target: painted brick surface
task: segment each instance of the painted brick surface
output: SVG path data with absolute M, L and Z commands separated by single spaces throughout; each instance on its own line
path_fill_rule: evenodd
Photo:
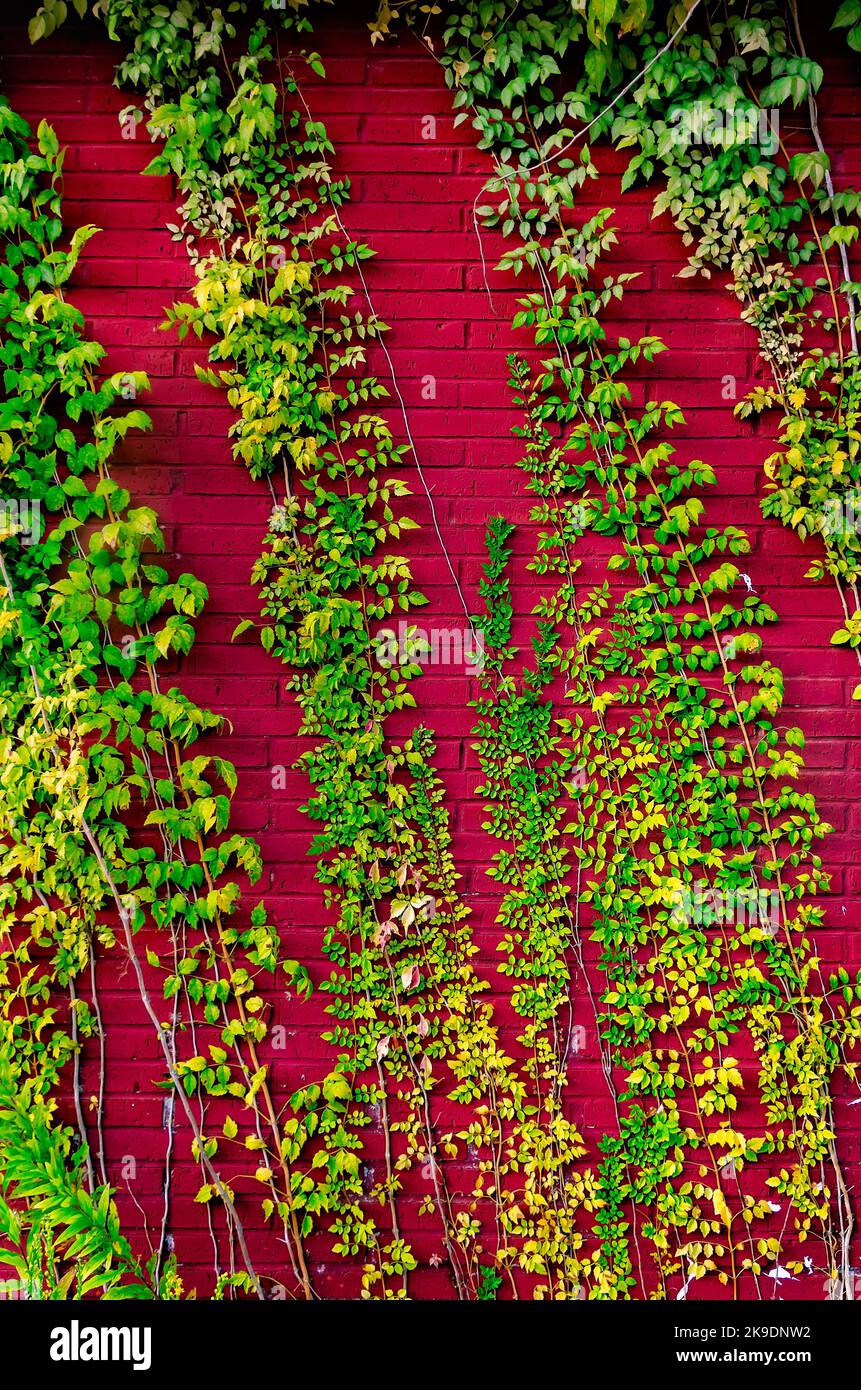
M 296 713 L 284 689 L 283 670 L 247 636 L 231 645 L 229 637 L 240 618 L 257 616 L 249 575 L 270 512 L 270 494 L 232 459 L 226 440 L 231 411 L 193 375 L 202 350 L 159 330 L 164 308 L 190 281 L 185 253 L 164 228 L 174 218 L 171 181 L 141 176 L 152 152 L 146 138 L 122 140 L 116 115 L 129 99 L 111 84 L 118 48 L 73 25 L 33 53 L 21 23 L 3 31 L 2 83 L 14 105 L 34 124 L 46 115 L 68 149 L 65 185 L 68 224 L 92 222 L 105 230 L 87 245 L 71 290 L 92 334 L 109 348 L 108 368 L 149 372 L 152 433 L 127 442 L 122 478 L 137 500 L 154 505 L 166 526 L 168 564 L 198 573 L 211 591 L 198 642 L 179 674 L 187 692 L 231 721 L 218 749 L 240 769 L 234 820 L 261 843 L 266 869 L 260 889 L 283 933 L 286 951 L 318 971 L 324 914 L 307 852 L 310 830 L 301 812 L 305 778 L 289 769 L 300 750 Z M 514 466 L 519 449 L 509 430 L 518 421 L 506 388 L 506 353 L 527 346 L 509 328 L 517 293 L 510 281 L 482 268 L 471 210 L 489 166 L 472 148 L 468 127 L 453 128 L 448 92 L 437 64 L 408 40 L 372 51 L 363 26 L 347 22 L 318 36 L 330 78 L 304 87 L 312 112 L 325 120 L 354 193 L 343 217 L 351 234 L 369 241 L 379 254 L 366 271 L 375 310 L 393 327 L 387 341 L 423 473 L 458 581 L 470 606 L 475 606 L 485 517 L 497 511 L 524 522 L 530 506 Z M 719 478 L 707 517 L 747 527 L 753 538 L 749 576 L 781 619 L 766 635 L 766 654 L 786 672 L 786 722 L 798 722 L 807 736 L 807 783 L 835 830 L 823 849 L 834 887 L 820 946 L 824 961 L 861 965 L 861 865 L 856 849 L 861 822 L 861 711 L 848 700 L 858 676 L 854 658 L 829 646 L 837 598 L 802 577 L 817 550 L 760 517 L 761 461 L 769 450 L 768 427 L 735 422 L 724 387 L 732 376 L 739 398 L 760 375 L 754 339 L 721 282 L 678 281 L 684 251 L 668 222 L 651 220 L 651 195 L 642 189 L 619 195 L 620 158 L 599 150 L 602 178 L 583 195 L 584 213 L 615 205 L 619 242 L 610 264 L 640 273 L 615 320 L 621 333 L 659 333 L 670 349 L 641 374 L 634 399 L 673 397 L 684 408 L 688 424 L 675 435 L 680 452 L 709 461 Z M 124 1221 L 132 1234 L 161 1221 L 165 1143 L 160 1058 L 133 984 L 118 954 L 99 968 L 108 1050 L 107 1156 Z M 438 733 L 440 766 L 453 810 L 456 852 L 481 949 L 478 966 L 495 990 L 496 892 L 482 868 L 493 848 L 482 832 L 478 769 L 469 742 L 471 682 L 461 669 L 437 667 L 415 686 L 421 719 Z M 417 622 L 463 629 L 463 611 L 432 527 L 427 495 L 415 466 L 405 470 L 422 530 L 411 539 L 417 579 L 430 601 Z M 189 1279 L 207 1289 L 213 1249 L 201 1208 L 191 1203 L 198 1181 L 182 1123 L 176 1141 L 169 1227 Z M 861 170 L 861 110 L 847 61 L 834 54 L 822 103 L 825 142 L 835 154 L 835 181 L 858 182 Z M 273 1057 L 276 1085 L 286 1093 L 316 1075 L 326 1057 L 320 1004 L 299 1005 L 281 995 L 275 1001 L 275 1021 L 287 1026 L 287 1047 Z M 572 1061 L 569 1104 L 588 1141 L 612 1120 L 581 980 L 574 1018 L 587 1029 L 586 1049 Z M 861 1177 L 861 1112 L 842 1097 L 837 1110 L 842 1152 L 855 1187 Z M 328 1292 L 355 1290 L 354 1273 L 323 1264 L 321 1246 L 313 1275 Z M 519 635 L 535 595 L 521 569 L 528 541 L 522 530 L 514 539 L 522 575 L 516 591 Z M 416 1287 L 426 1298 L 451 1296 L 446 1273 L 424 1263 Z M 415 1218 L 409 1233 L 423 1262 L 440 1249 L 436 1229 Z M 276 1272 L 284 1255 L 273 1235 L 255 1232 L 257 1261 Z M 801 1280 L 780 1290 L 786 1296 L 820 1297 L 820 1291 Z M 85 1063 L 85 1096 L 97 1083 L 90 1056 Z M 380 1136 L 370 1135 L 368 1162 L 381 1159 Z M 487 236 L 484 255 L 492 267 L 499 244 Z M 395 399 L 391 416 L 399 439 L 405 430 Z M 374 365 L 390 384 L 388 364 L 379 352 Z M 282 790 L 272 787 L 277 768 L 287 769 Z

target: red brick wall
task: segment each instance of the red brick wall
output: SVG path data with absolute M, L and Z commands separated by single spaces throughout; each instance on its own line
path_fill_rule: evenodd
M 163 309 L 190 281 L 185 254 L 164 229 L 174 213 L 170 180 L 140 176 L 152 152 L 145 137 L 122 140 L 116 114 L 129 100 L 111 84 L 118 49 L 70 22 L 64 32 L 32 52 L 22 23 L 3 32 L 2 83 L 13 104 L 33 123 L 46 116 L 68 149 L 65 184 L 68 223 L 93 222 L 105 230 L 86 247 L 73 287 L 92 334 L 109 348 L 109 369 L 144 369 L 151 377 L 152 433 L 127 445 L 128 483 L 136 500 L 154 504 L 166 526 L 169 563 L 195 571 L 210 588 L 198 643 L 180 673 L 185 690 L 232 721 L 219 750 L 239 767 L 235 822 L 260 840 L 267 870 L 260 888 L 283 931 L 287 951 L 316 969 L 324 918 L 307 851 L 310 830 L 297 808 L 306 791 L 301 774 L 287 772 L 287 790 L 272 790 L 272 767 L 291 765 L 298 751 L 296 714 L 284 690 L 283 669 L 250 639 L 228 643 L 238 619 L 257 615 L 249 574 L 270 508 L 267 489 L 249 480 L 226 446 L 230 410 L 192 374 L 201 350 L 159 330 Z M 496 510 L 523 521 L 529 508 L 516 470 L 505 353 L 527 344 L 511 333 L 514 288 L 492 271 L 493 306 L 484 290 L 471 209 L 489 165 L 473 151 L 467 126 L 454 130 L 441 70 L 408 39 L 372 52 L 363 26 L 347 22 L 318 36 L 330 76 L 305 88 L 313 113 L 324 118 L 354 189 L 345 224 L 379 252 L 367 274 L 376 311 L 393 327 L 388 342 L 446 544 L 470 604 L 474 604 L 485 518 Z M 643 377 L 640 395 L 672 396 L 688 413 L 678 444 L 713 464 L 719 478 L 708 519 L 743 525 L 754 536 L 749 575 L 781 619 L 766 636 L 766 652 L 786 674 L 786 717 L 807 733 L 807 783 L 835 830 L 823 849 L 835 890 L 819 945 L 825 960 L 861 964 L 860 873 L 855 844 L 861 821 L 861 713 L 848 699 L 858 674 L 853 658 L 829 646 L 837 602 L 828 587 L 806 584 L 802 575 L 815 551 L 760 515 L 761 463 L 769 442 L 757 427 L 735 421 L 720 388 L 725 373 L 736 375 L 739 398 L 760 373 L 753 339 L 721 284 L 678 281 L 683 246 L 666 221 L 651 220 L 651 195 L 639 188 L 619 197 L 620 160 L 601 153 L 602 179 L 585 194 L 584 208 L 615 205 L 620 238 L 613 265 L 641 272 L 619 318 L 621 331 L 659 333 L 670 348 Z M 108 1039 L 107 1156 L 125 1222 L 132 1233 L 160 1221 L 165 1141 L 156 1042 L 119 955 L 99 968 Z M 482 951 L 480 967 L 494 983 L 496 891 L 481 869 L 493 849 L 482 833 L 475 760 L 469 746 L 470 684 L 465 675 L 439 668 L 415 686 L 420 715 L 439 735 L 439 759 L 454 810 L 456 850 Z M 190 1203 L 199 1181 L 181 1124 L 175 1152 L 170 1228 L 189 1280 L 207 1288 L 212 1252 L 201 1209 Z M 823 97 L 825 143 L 834 151 L 837 186 L 861 181 L 861 119 L 847 61 L 835 55 Z M 421 532 L 411 540 L 418 582 L 431 599 L 419 622 L 462 627 L 462 611 L 442 559 L 417 476 L 409 470 Z M 276 1084 L 289 1089 L 317 1075 L 325 1055 L 319 1005 L 298 1006 L 280 997 L 275 1018 L 291 1028 L 287 1051 L 275 1057 Z M 587 1048 L 573 1063 L 570 1106 L 588 1139 L 612 1121 L 590 1017 L 578 999 L 576 1020 L 587 1028 Z M 841 1152 L 856 1182 L 861 1170 L 861 1111 L 838 1105 Z M 445 1272 L 424 1266 L 417 1288 L 427 1296 L 450 1296 Z M 262 1233 L 254 1239 L 260 1265 L 281 1266 L 284 1250 Z M 415 1244 L 423 1261 L 440 1248 L 436 1229 L 416 1222 Z M 313 1276 L 329 1291 L 342 1287 L 340 1274 L 317 1263 Z M 789 1296 L 821 1297 L 821 1288 L 801 1280 L 780 1290 Z M 436 399 L 422 399 L 422 377 L 436 378 Z M 133 1183 L 120 1176 L 126 1155 L 138 1163 Z M 423 139 L 425 116 L 436 118 L 436 138 Z M 518 611 L 531 607 L 529 589 L 519 586 Z M 84 1095 L 97 1084 L 88 1058 Z

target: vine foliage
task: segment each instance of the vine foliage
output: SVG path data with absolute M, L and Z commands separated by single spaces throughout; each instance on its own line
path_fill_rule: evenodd
M 513 326 L 529 343 L 508 361 L 523 473 L 534 502 L 526 526 L 535 603 L 526 648 L 516 644 L 510 517 L 489 517 L 482 598 L 486 659 L 476 678 L 474 738 L 490 845 L 502 1002 L 489 1000 L 459 879 L 434 736 L 411 712 L 420 664 L 379 637 L 387 621 L 422 606 L 407 554 L 410 449 L 398 443 L 368 354 L 383 334 L 361 271 L 372 251 L 345 229 L 348 189 L 325 128 L 305 103 L 300 74 L 324 71 L 302 10 L 283 16 L 104 0 L 96 10 L 125 48 L 117 82 L 144 94 L 155 172 L 174 176 L 192 289 L 168 311 L 164 329 L 201 340 L 198 376 L 231 404 L 231 451 L 272 499 L 254 579 L 261 612 L 238 623 L 281 663 L 299 714 L 315 870 L 330 922 L 323 935 L 326 1068 L 287 1098 L 274 1090 L 270 1034 L 287 986 L 304 997 L 313 987 L 305 965 L 282 954 L 283 931 L 248 894 L 262 867 L 258 847 L 230 829 L 236 771 L 218 752 L 222 721 L 162 682 L 162 663 L 189 652 L 206 595 L 201 582 L 158 565 L 159 523 L 113 476 L 114 453 L 147 416 L 123 405 L 147 388 L 141 373 L 98 380 L 101 351 L 62 292 L 92 228 L 63 241 L 58 140 L 2 111 L 2 349 L 7 400 L 0 409 L 3 479 L 39 513 L 32 536 L 14 523 L 2 540 L 0 783 L 4 832 L 0 1221 L 10 1262 L 56 1296 L 183 1296 L 169 1244 L 173 1118 L 165 1154 L 165 1212 L 153 1257 L 142 1265 L 120 1232 L 104 1162 L 99 1099 L 93 1149 L 81 1105 L 81 1049 L 104 1045 L 97 991 L 103 956 L 125 954 L 164 1061 L 164 1085 L 189 1135 L 212 1245 L 215 1293 L 315 1297 L 311 1252 L 332 1251 L 365 1298 L 406 1299 L 413 1290 L 418 1220 L 431 1222 L 451 1293 L 460 1299 L 681 1297 L 694 1284 L 756 1299 L 787 1275 L 826 1278 L 833 1297 L 851 1297 L 853 1214 L 836 1140 L 832 1086 L 840 1069 L 854 1081 L 861 981 L 823 975 L 815 942 L 828 880 L 818 846 L 829 830 L 799 782 L 804 735 L 781 719 L 782 674 L 766 657 L 761 630 L 777 616 L 745 583 L 746 534 L 706 522 L 710 467 L 678 457 L 671 436 L 684 417 L 671 399 L 634 406 L 631 378 L 659 361 L 661 340 L 620 336 L 612 321 L 632 277 L 605 269 L 616 238 L 611 208 L 583 217 L 577 202 L 597 173 L 585 134 L 634 150 L 623 184 L 662 175 L 656 211 L 669 210 L 692 252 L 686 274 L 725 268 L 774 378 L 738 410 L 782 412 L 764 509 L 805 536 L 819 532 L 844 615 L 834 641 L 861 650 L 856 538 L 842 524 L 857 459 L 855 286 L 847 269 L 858 199 L 835 192 L 815 110 L 822 69 L 807 56 L 794 5 L 710 5 L 467 3 L 446 6 L 440 59 L 459 111 L 495 164 L 476 222 L 503 235 L 499 270 L 522 289 Z M 567 1094 L 580 1005 L 587 1009 L 614 1124 L 591 1145 Z M 789 155 L 770 122 L 761 145 L 738 136 L 761 112 L 806 102 L 815 149 Z M 245 1231 L 253 1196 L 285 1245 L 288 1270 L 260 1268 Z M 429 22 L 423 7 L 382 5 L 371 34 Z M 33 39 L 53 31 L 66 9 L 51 1 L 31 21 Z M 74 1127 L 57 1115 L 70 1070 Z M 835 22 L 854 39 L 857 13 L 843 4 Z

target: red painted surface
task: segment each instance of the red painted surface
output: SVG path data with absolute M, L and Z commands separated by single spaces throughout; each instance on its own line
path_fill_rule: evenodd
M 272 790 L 272 768 L 291 765 L 299 750 L 296 714 L 284 689 L 283 669 L 251 641 L 228 642 L 239 618 L 257 616 L 249 575 L 270 509 L 268 492 L 233 461 L 226 440 L 231 411 L 192 374 L 201 350 L 159 330 L 164 307 L 190 283 L 185 254 L 165 229 L 175 210 L 170 180 L 140 175 L 153 153 L 145 137 L 122 140 L 116 114 L 129 100 L 111 84 L 118 48 L 72 24 L 33 53 L 22 24 L 4 31 L 2 82 L 12 102 L 33 124 L 47 116 L 67 147 L 66 221 L 105 229 L 87 245 L 72 288 L 93 336 L 109 347 L 109 370 L 142 369 L 150 374 L 152 433 L 127 444 L 122 478 L 137 500 L 154 505 L 166 526 L 168 563 L 199 574 L 211 591 L 198 642 L 180 672 L 184 690 L 231 720 L 218 750 L 239 767 L 235 825 L 259 839 L 267 868 L 259 890 L 282 929 L 286 952 L 317 969 L 324 915 L 307 852 L 309 827 L 297 807 L 307 792 L 302 775 L 288 770 L 285 791 Z M 514 466 L 518 453 L 506 383 L 506 352 L 528 345 L 509 328 L 516 290 L 491 270 L 492 305 L 485 290 L 471 210 L 489 166 L 472 148 L 468 127 L 453 128 L 448 92 L 437 64 L 407 39 L 372 51 L 362 25 L 347 23 L 318 35 L 329 79 L 305 86 L 312 112 L 324 119 L 337 148 L 337 168 L 353 178 L 353 200 L 344 213 L 347 229 L 377 249 L 367 273 L 375 309 L 392 327 L 388 343 L 443 534 L 468 602 L 474 605 L 485 518 L 494 511 L 525 521 L 529 504 Z M 754 540 L 748 571 L 781 620 L 766 636 L 766 653 L 786 674 L 786 723 L 798 722 L 807 735 L 807 783 L 835 831 L 823 848 L 834 890 L 819 943 L 825 962 L 861 963 L 860 868 L 855 846 L 861 823 L 861 711 L 848 700 L 858 676 L 854 658 L 828 645 L 836 620 L 833 592 L 802 579 L 815 550 L 760 516 L 761 460 L 769 450 L 767 432 L 735 420 L 721 393 L 723 376 L 734 374 L 740 398 L 758 374 L 754 339 L 721 283 L 678 281 L 682 244 L 667 222 L 651 220 L 651 194 L 641 189 L 619 195 L 620 160 L 605 150 L 598 157 L 604 175 L 584 195 L 584 212 L 613 204 L 621 243 L 609 262 L 641 273 L 617 321 L 622 333 L 658 333 L 670 348 L 644 375 L 640 399 L 673 397 L 688 414 L 678 447 L 714 465 L 718 479 L 707 519 L 746 526 Z M 160 1221 L 164 1150 L 160 1057 L 131 980 L 117 957 L 100 966 L 102 1001 L 108 1032 L 107 1156 L 124 1221 L 132 1234 Z M 493 847 L 481 831 L 482 811 L 473 791 L 480 778 L 469 746 L 470 684 L 465 675 L 439 667 L 415 685 L 421 719 L 435 729 L 456 832 L 455 849 L 481 950 L 480 968 L 495 985 L 496 891 L 482 870 Z M 182 1123 L 175 1146 L 170 1229 L 188 1281 L 207 1288 L 212 1251 L 201 1208 L 191 1204 L 199 1180 Z M 824 141 L 835 157 L 836 185 L 861 182 L 861 112 L 847 62 L 836 56 L 822 100 Z M 319 1005 L 298 1006 L 280 996 L 273 1020 L 288 1025 L 288 1048 L 274 1058 L 275 1085 L 285 1093 L 318 1075 L 327 1055 Z M 424 528 L 410 540 L 418 582 L 431 601 L 418 621 L 455 628 L 463 613 L 444 564 L 414 468 L 414 513 Z M 612 1119 L 588 1011 L 578 998 L 576 1020 L 587 1027 L 587 1050 L 574 1061 L 568 1102 L 587 1139 L 596 1139 Z M 861 1110 L 837 1104 L 841 1152 L 856 1187 L 861 1177 Z M 415 1290 L 427 1298 L 451 1296 L 447 1274 L 424 1263 Z M 323 1262 L 321 1248 L 312 1272 L 324 1290 L 355 1289 L 354 1278 Z M 262 1230 L 253 1238 L 260 1267 L 283 1268 L 283 1247 Z M 423 1262 L 441 1247 L 436 1226 L 416 1220 L 410 1235 Z M 818 1282 L 800 1280 L 781 1289 L 784 1296 L 822 1297 Z M 436 400 L 422 399 L 422 377 L 436 378 Z M 137 1161 L 133 1183 L 120 1176 L 129 1155 Z M 425 116 L 436 118 L 435 139 L 423 139 Z M 516 599 L 522 616 L 532 599 L 521 585 Z M 95 1070 L 87 1059 L 84 1094 L 95 1086 Z M 257 1207 L 239 1197 L 248 1222 Z M 394 433 L 403 437 L 402 422 L 393 408 Z

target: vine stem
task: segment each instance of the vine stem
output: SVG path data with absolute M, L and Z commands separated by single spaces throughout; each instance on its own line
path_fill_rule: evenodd
M 85 1164 L 89 1188 L 91 1195 L 96 1191 L 96 1181 L 81 1099 L 80 1052 L 78 1021 L 78 999 L 74 974 L 70 973 L 68 983 L 70 1006 L 71 1039 L 73 1044 L 73 1067 L 72 1092 L 78 1130 L 85 1153 Z M 51 913 L 50 903 L 38 883 L 34 883 L 34 891 L 47 912 Z M 102 1179 L 105 1184 L 103 1157 L 100 1151 Z
M 811 128 L 814 140 L 820 153 L 828 158 L 826 149 L 821 136 L 818 117 L 818 106 L 813 92 L 812 85 L 808 84 L 807 97 Z M 853 293 L 847 290 L 847 301 L 852 352 L 857 355 L 858 345 L 855 298 Z M 791 14 L 801 56 L 806 58 L 807 54 L 799 18 L 797 0 L 789 0 L 789 9 Z M 832 206 L 836 225 L 841 226 L 839 211 L 833 207 L 835 191 L 831 173 L 830 166 L 825 170 L 825 184 Z M 846 246 L 841 242 L 839 246 L 839 253 L 846 283 L 851 283 L 851 274 Z
M 90 1193 L 94 1193 L 96 1185 L 95 1176 L 81 1101 L 80 1052 L 78 1037 L 78 998 L 74 981 L 74 976 L 70 974 L 69 981 L 70 1011 L 71 1019 L 71 1035 L 74 1046 L 72 1092 L 78 1127 L 82 1143 L 85 1149 L 85 1162 Z
M 93 1011 L 96 1019 L 99 1042 L 99 1079 L 96 1114 L 97 1156 L 102 1184 L 108 1185 L 105 1157 L 103 1125 L 106 1069 L 106 1035 L 102 1017 L 97 987 L 95 953 L 90 951 L 90 992 Z

